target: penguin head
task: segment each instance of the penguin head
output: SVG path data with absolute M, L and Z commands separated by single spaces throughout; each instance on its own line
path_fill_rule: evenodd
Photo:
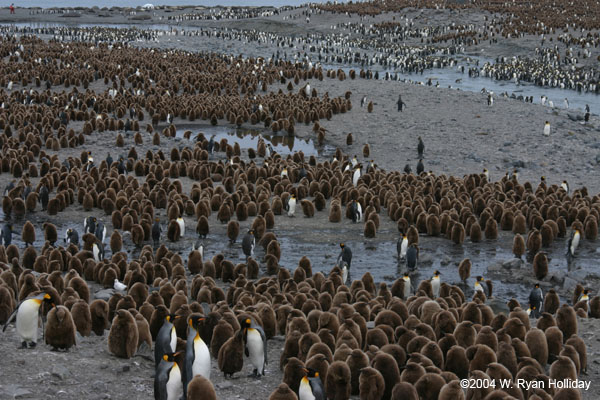
M 163 356 L 163 360 L 169 362 L 176 362 L 175 358 L 181 353 L 179 352 L 175 352 L 177 353 L 165 353 Z
M 245 330 L 250 327 L 252 322 L 250 318 L 245 318 L 241 323 L 241 328 Z
M 189 326 L 195 329 L 199 326 L 198 325 L 199 322 L 204 320 L 205 319 L 204 316 L 197 315 L 193 315 L 188 319 Z
M 252 229 L 250 229 L 248 232 L 248 234 L 252 235 L 253 237 L 255 233 L 256 232 Z
M 340 248 L 342 248 L 342 250 L 345 246 L 345 244 L 344 243 L 340 243 Z
M 540 180 L 541 178 L 541 182 L 545 182 L 546 179 L 545 176 L 541 176 Z
M 476 278 L 477 282 L 483 282 L 484 278 L 481 276 L 477 276 Z
M 406 281 L 410 281 L 410 277 L 406 272 L 403 277 L 403 280 Z
M 535 286 L 536 289 L 539 289 L 540 287 L 539 283 L 536 283 Z
M 165 316 L 166 321 L 173 323 L 176 319 L 180 318 L 180 316 L 178 315 L 173 314 L 169 314 Z
M 433 276 L 435 278 L 440 278 L 438 277 L 442 274 L 437 270 L 435 270 Z

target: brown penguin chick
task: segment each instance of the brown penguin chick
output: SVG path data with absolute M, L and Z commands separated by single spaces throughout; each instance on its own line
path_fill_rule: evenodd
M 148 322 L 142 314 L 138 313 L 135 317 L 135 321 L 137 326 L 138 332 L 138 338 L 137 349 L 139 349 L 142 344 L 145 343 L 148 345 L 148 349 L 152 349 L 152 337 L 150 331 Z
M 498 339 L 495 333 L 490 326 L 483 326 L 478 333 L 476 340 L 476 344 L 483 344 L 491 348 L 495 352 L 497 351 L 498 343 Z
M 375 238 L 376 236 L 376 231 L 377 229 L 375 224 L 372 220 L 368 220 L 365 224 L 364 231 L 364 237 L 367 238 Z
M 227 228 L 227 236 L 229 239 L 230 244 L 231 244 L 235 243 L 239 234 L 239 224 L 238 222 L 234 220 L 230 220 L 228 223 Z
M 69 309 L 62 305 L 58 305 L 51 309 L 47 316 L 47 320 L 44 337 L 46 343 L 56 350 L 60 349 L 67 350 L 76 344 L 75 335 L 76 337 L 76 328 Z
M 512 251 L 516 258 L 522 259 L 521 258 L 526 251 L 525 247 L 525 243 L 524 239 L 521 234 L 517 233 L 514 237 Z
M 89 288 L 87 284 L 81 277 L 77 276 L 75 276 L 69 281 L 67 286 L 72 288 L 78 293 L 79 297 L 87 302 L 89 302 L 90 296 Z
M 558 295 L 555 289 L 549 289 L 545 296 L 544 301 L 544 310 L 542 310 L 546 313 L 549 313 L 551 316 L 556 313 L 560 306 L 560 300 Z
M 35 242 L 35 229 L 33 225 L 30 221 L 26 221 L 22 229 L 22 240 L 25 244 L 26 246 L 31 245 Z
M 517 373 L 518 369 L 516 352 L 512 344 L 505 341 L 500 341 L 498 345 L 497 358 L 497 363 L 504 365 L 510 372 L 514 377 Z
M 465 400 L 465 395 L 463 389 L 462 389 L 458 380 L 454 380 L 445 384 L 441 389 L 439 393 L 439 397 L 438 400 Z
M 122 236 L 117 230 L 114 230 L 110 238 L 110 246 L 112 254 L 115 254 L 122 250 L 123 245 Z M 134 243 L 138 243 L 137 242 L 133 237 L 133 229 L 132 232 L 132 239 Z M 139 236 L 139 232 L 135 233 Z M 142 236 L 142 240 L 143 242 L 143 238 Z M 138 239 L 140 238 L 135 238 Z
M 539 318 L 538 319 L 536 325 L 537 328 L 545 332 L 546 329 L 552 326 L 556 326 L 556 322 L 553 316 L 547 312 L 543 312 Z
M 562 331 L 563 335 L 563 340 L 565 340 L 573 335 L 577 335 L 578 331 L 577 322 L 577 317 L 575 312 L 573 308 L 565 304 L 564 304 L 556 311 L 556 320 L 558 328 Z
M 548 260 L 547 256 L 545 252 L 539 252 L 534 256 L 533 263 L 533 269 L 535 277 L 539 280 L 542 280 L 548 273 Z
M 465 285 L 467 280 L 470 276 L 472 263 L 469 258 L 464 258 L 460 263 L 458 267 L 458 271 L 461 280 Z
M 391 390 L 396 383 L 400 382 L 400 374 L 398 366 L 395 359 L 391 355 L 381 352 L 376 355 L 372 361 L 371 366 L 379 371 L 382 375 L 384 379 L 385 385 L 384 398 L 389 398 L 391 395 Z
M 466 357 L 470 359 L 469 370 L 471 372 L 475 370 L 485 371 L 486 367 L 490 363 L 498 362 L 497 361 L 496 355 L 492 349 L 485 345 L 476 344 L 466 349 Z
M 187 395 L 186 400 L 217 400 L 217 396 L 213 385 L 210 380 L 206 378 L 201 375 L 195 375 L 192 380 L 188 383 L 187 390 Z
M 305 364 L 306 368 L 310 368 L 318 372 L 322 383 L 324 388 L 325 387 L 329 365 L 328 357 L 323 354 L 315 354 L 309 358 Z
M 339 400 L 347 399 L 350 397 L 351 389 L 351 375 L 350 370 L 346 363 L 341 361 L 334 361 L 330 366 L 328 370 L 326 388 L 327 397 L 330 399 Z
M 579 354 L 575 348 L 573 346 L 565 344 L 559 355 L 561 356 L 568 357 L 573 363 L 575 365 L 576 371 L 578 377 L 581 370 L 581 367 L 579 355 Z
M 405 382 L 399 382 L 392 388 L 390 400 L 419 400 L 419 395 L 415 387 L 411 383 Z
M 196 232 L 199 236 L 201 238 L 206 238 L 209 233 L 209 223 L 207 217 L 203 215 L 201 215 L 198 219 L 196 227 Z
M 347 137 L 346 138 L 346 144 L 349 146 L 353 144 L 353 137 L 352 133 L 348 133 Z
M 544 333 L 545 333 L 548 351 L 549 357 L 548 355 L 548 360 L 551 361 L 555 359 L 555 357 L 559 355 L 563 345 L 563 335 L 561 330 L 556 326 L 551 326 L 546 329 Z
M 44 230 L 44 235 L 45 241 L 48 241 L 53 247 L 58 238 L 57 230 L 55 225 L 51 223 L 47 222 L 44 222 L 42 226 Z
M 477 333 L 473 325 L 475 325 L 470 321 L 463 321 L 457 325 L 453 333 L 454 337 L 455 337 L 458 344 L 459 345 L 465 348 L 467 348 L 475 343 Z
M 531 353 L 531 357 L 537 360 L 544 369 L 548 361 L 548 345 L 545 334 L 542 330 L 535 328 L 531 328 L 527 333 L 525 337 L 525 342 Z
M 533 257 L 541 248 L 542 242 L 542 238 L 540 233 L 537 229 L 533 229 L 529 234 L 528 238 L 526 243 L 529 255 L 529 257 L 533 258 Z
M 370 148 L 368 143 L 363 146 L 363 155 L 366 159 L 367 158 L 370 156 Z
M 169 241 L 174 242 L 179 240 L 181 235 L 180 234 L 180 226 L 177 222 L 176 220 L 171 220 L 168 225 L 167 230 L 167 237 Z
M 340 205 L 338 201 L 334 201 L 332 200 L 330 208 L 329 217 L 329 222 L 336 223 L 337 223 L 341 222 L 342 216 L 342 210 Z
M 419 398 L 425 400 L 437 400 L 441 389 L 446 383 L 442 377 L 438 374 L 432 373 L 426 373 L 415 383 L 415 387 L 419 395 Z
M 526 333 L 526 327 L 523 323 L 522 320 L 516 317 L 508 319 L 504 324 L 503 328 L 508 335 L 512 338 L 517 338 L 523 341 Z
M 589 317 L 597 319 L 600 318 L 600 296 L 595 296 L 590 300 L 589 305 Z
M 480 224 L 476 221 L 474 221 L 471 225 L 469 229 L 469 235 L 471 242 L 476 243 L 480 242 L 482 238 L 482 230 Z
M 498 228 L 496 220 L 493 218 L 489 218 L 486 222 L 486 224 L 484 230 L 484 235 L 486 239 L 490 240 L 494 240 L 498 238 Z
M 90 311 L 92 327 L 92 331 L 98 336 L 102 336 L 105 329 L 108 329 L 110 323 L 109 320 L 109 306 L 107 302 L 101 299 L 95 299 L 90 305 Z
M 379 371 L 370 367 L 365 367 L 360 370 L 359 385 L 360 400 L 377 400 L 382 399 L 385 389 L 385 383 L 383 377 Z
M 464 241 L 466 233 L 463 225 L 459 222 L 458 222 L 453 225 L 451 232 L 451 240 L 456 244 L 462 244 Z
M 351 394 L 355 395 L 359 393 L 359 378 L 361 370 L 369 366 L 369 359 L 363 351 L 359 349 L 354 349 L 351 353 L 346 360 L 346 363 L 350 369 L 351 375 Z
M 72 306 L 71 311 L 71 315 L 77 331 L 83 336 L 89 336 L 92 330 L 92 319 L 89 305 L 84 300 L 80 299 Z
M 550 371 L 549 375 L 551 379 L 554 379 L 558 381 L 562 381 L 566 379 L 573 380 L 577 380 L 577 374 L 576 367 L 572 360 L 568 357 L 564 356 L 558 356 L 556 360 L 552 364 L 550 367 Z
M 469 368 L 469 361 L 467 357 L 465 349 L 460 346 L 456 345 L 452 346 L 446 355 L 445 364 L 445 370 L 453 373 L 457 375 L 460 379 L 464 379 L 468 376 Z
M 581 392 L 579 389 L 575 388 L 561 388 L 555 392 L 553 397 L 551 398 L 554 400 L 581 400 Z M 532 398 L 531 396 L 530 399 Z
M 315 206 L 310 200 L 304 199 L 300 201 L 304 216 L 308 218 L 314 217 L 315 213 Z
M 218 364 L 219 370 L 223 372 L 225 377 L 229 376 L 233 378 L 233 374 L 242 370 L 243 364 L 244 344 L 243 337 L 243 330 L 239 329 L 233 337 L 229 338 L 221 347 L 218 353 Z
M 282 382 L 289 386 L 291 390 L 297 393 L 299 389 L 300 383 L 305 373 L 304 372 L 305 365 L 301 360 L 296 357 L 290 357 L 285 365 Z
M 117 310 L 111 326 L 108 338 L 108 351 L 118 357 L 128 359 L 133 357 L 137 349 L 138 343 L 138 333 L 136 321 L 129 311 L 125 310 Z
M 222 319 L 220 319 L 217 323 L 213 329 L 212 337 L 210 342 L 210 346 L 211 354 L 219 354 L 219 351 L 224 343 L 230 338 L 234 336 L 234 330 L 228 322 Z
M 298 400 L 297 396 L 290 388 L 286 383 L 281 383 L 271 394 L 268 400 Z

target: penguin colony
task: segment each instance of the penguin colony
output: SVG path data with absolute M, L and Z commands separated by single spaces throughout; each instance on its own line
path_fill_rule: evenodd
M 279 367 L 285 376 L 269 398 L 344 399 L 352 395 L 375 399 L 541 397 L 579 398 L 577 389 L 534 389 L 530 394 L 517 389 L 461 389 L 457 381 L 468 376 L 538 380 L 576 378 L 587 369 L 586 345 L 578 335 L 577 316 L 600 318 L 600 299 L 581 286 L 574 291 L 572 305 L 561 304 L 555 291 L 540 293 L 537 286 L 523 305 L 512 299 L 507 313 L 495 313 L 488 303 L 493 286 L 479 276 L 471 299 L 460 286 L 443 281 L 443 271 L 413 287 L 408 274 L 398 278 L 389 288 L 384 282 L 376 285 L 370 273 L 349 282 L 347 275 L 352 265 L 352 251 L 342 242 L 336 265 L 329 272 L 314 272 L 309 258 L 302 258 L 293 272 L 280 265 L 283 256 L 275 234 L 278 225 L 295 216 L 296 201 L 300 201 L 306 218 L 326 211 L 332 224 L 346 220 L 365 224 L 365 237 L 375 237 L 380 218 L 389 218 L 399 226 L 398 258 L 411 271 L 419 268 L 419 240 L 442 235 L 459 247 L 465 241 L 498 240 L 498 230 L 513 232 L 516 257 L 526 255 L 533 265 L 532 275 L 542 280 L 549 266 L 543 248 L 564 237 L 569 262 L 576 260 L 578 245 L 597 238 L 600 199 L 583 188 L 571 190 L 559 185 L 520 183 L 516 174 L 492 183 L 484 172 L 459 178 L 422 172 L 417 175 L 373 168 L 362 173 L 360 163 L 337 150 L 335 161 L 306 160 L 303 154 L 266 156 L 263 142 L 255 150 L 264 163 L 244 160 L 238 148 L 226 142 L 212 143 L 201 134 L 188 146 L 138 155 L 134 146 L 116 163 L 83 150 L 80 157 L 61 160 L 56 152 L 61 148 L 85 146 L 86 138 L 96 132 L 136 129 L 147 117 L 146 137 L 174 136 L 173 118 L 239 121 L 291 127 L 297 122 L 314 123 L 352 107 L 350 98 L 320 98 L 304 89 L 291 95 L 275 94 L 240 99 L 237 92 L 258 92 L 259 81 L 251 72 L 257 68 L 265 72 L 262 83 L 323 75 L 320 69 L 306 71 L 290 64 L 186 54 L 191 69 L 180 80 L 160 75 L 158 65 L 168 66 L 159 51 L 118 49 L 122 65 L 141 65 L 124 73 L 109 63 L 113 51 L 101 46 L 92 53 L 88 46 L 73 44 L 73 65 L 81 67 L 67 74 L 52 62 L 34 70 L 46 86 L 80 87 L 102 78 L 116 93 L 40 90 L 0 92 L 8 108 L 1 111 L 2 172 L 14 176 L 1 204 L 10 223 L 3 227 L 0 251 L 0 317 L 4 332 L 13 321 L 21 347 L 36 347 L 39 315 L 46 319 L 44 342 L 52 349 L 67 350 L 76 345 L 76 335 L 108 335 L 108 351 L 116 357 L 132 358 L 144 343 L 154 349 L 154 398 L 217 398 L 209 376 L 214 361 L 222 374 L 232 377 L 248 368 L 256 379 Z M 184 257 L 168 248 L 187 236 L 210 236 L 208 218 L 214 213 L 221 224 L 238 223 L 226 232 L 233 245 L 239 237 L 239 222 L 251 217 L 251 228 L 241 241 L 245 263 L 237 263 L 220 253 L 205 259 L 201 245 Z M 80 207 L 91 214 L 81 226 L 69 227 L 61 244 L 51 223 L 44 224 L 42 246 L 29 216 L 68 213 L 70 207 Z M 60 45 L 23 37 L 24 44 L 52 59 L 60 58 Z M 280 361 L 268 359 L 269 340 L 278 334 L 286 337 Z M 94 299 L 89 283 L 116 289 L 108 300 Z M 194 62 L 215 70 L 215 78 L 207 83 L 191 66 Z M 140 252 L 132 260 L 122 248 L 125 235 Z M 1 50 L 17 61 L 18 42 L 6 42 Z M 11 79 L 31 87 L 38 85 L 21 70 Z M 462 281 L 470 279 L 470 263 L 463 260 L 459 268 Z M 24 249 L 10 242 L 19 225 Z M 99 62 L 98 70 L 83 65 L 90 54 Z M 182 188 L 182 177 L 195 180 L 188 193 Z M 68 126 L 71 121 L 84 122 L 81 133 Z M 160 90 L 149 84 L 150 71 L 160 83 Z M 194 101 L 166 94 L 185 91 Z M 109 253 L 104 246 L 109 226 L 112 230 Z M 196 218 L 198 225 L 185 230 L 185 222 Z M 164 122 L 168 125 L 160 134 L 153 128 Z M 156 219 L 162 209 L 167 220 Z M 236 92 L 227 98 L 216 93 Z M 37 197 L 48 197 L 46 207 Z M 425 151 L 421 140 L 417 153 Z

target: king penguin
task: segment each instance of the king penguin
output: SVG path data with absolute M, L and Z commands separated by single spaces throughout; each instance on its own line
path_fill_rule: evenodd
M 182 238 L 184 237 L 185 229 L 185 223 L 183 218 L 181 214 L 177 219 L 176 221 L 179 226 L 180 230 L 180 238 Z
M 564 189 L 567 194 L 569 194 L 569 186 L 567 181 L 565 180 L 564 179 L 561 185 L 561 188 Z
M 24 348 L 31 347 L 35 347 L 37 343 L 39 312 L 42 302 L 51 302 L 51 296 L 46 293 L 41 293 L 37 295 L 26 299 L 20 303 L 9 317 L 3 328 L 3 332 L 5 331 L 9 323 L 16 318 L 16 329 L 21 339 L 21 347 Z
M 86 233 L 90 233 L 95 234 L 96 230 L 96 225 L 97 219 L 91 216 L 84 219 L 84 234 Z
M 70 228 L 66 230 L 64 241 L 65 243 L 72 244 L 79 246 L 79 236 L 77 231 L 73 229 Z
M 246 356 L 250 358 L 251 363 L 254 367 L 253 376 L 258 377 L 265 374 L 265 366 L 267 363 L 267 343 L 266 336 L 262 327 L 261 327 L 249 318 L 242 321 L 241 327 L 244 333 L 245 352 Z
M 408 246 L 408 242 L 407 235 L 403 233 L 401 238 L 398 239 L 397 244 L 397 251 L 398 257 L 400 261 L 403 261 L 406 257 Z
M 321 379 L 318 372 L 310 368 L 309 369 L 303 368 L 304 375 L 300 382 L 298 394 L 299 394 L 298 400 L 326 400 L 325 393 Z
M 104 260 L 104 247 L 102 243 L 93 243 L 92 247 L 92 251 L 94 258 L 94 259 L 97 263 Z
M 412 295 L 413 289 L 410 276 L 406 273 L 405 273 L 402 279 L 404 283 L 403 288 L 403 298 L 404 300 L 408 299 L 408 297 Z
M 189 326 L 188 335 L 186 343 L 185 364 L 185 368 L 184 391 L 186 391 L 187 385 L 195 376 L 200 375 L 210 380 L 211 359 L 209 350 L 206 344 L 201 337 L 198 331 L 198 323 L 205 318 L 199 315 L 194 315 L 189 318 Z
M 100 221 L 99 220 L 96 224 L 95 235 L 98 240 L 103 244 L 105 240 L 106 236 L 106 228 L 104 224 Z
M 541 311 L 543 306 L 543 294 L 541 289 L 539 283 L 536 283 L 535 286 L 530 293 L 529 298 L 529 306 L 531 310 L 530 315 L 538 319 L 541 315 Z
M 476 281 L 474 285 L 474 289 L 477 293 L 477 291 L 483 292 L 488 298 L 490 296 L 490 292 L 489 287 L 483 277 L 481 276 L 476 276 Z M 482 284 L 486 283 L 486 287 Z
M 354 168 L 352 181 L 354 187 L 357 187 L 359 179 L 360 179 L 361 175 L 362 166 L 361 164 L 357 164 Z
M 180 354 L 170 352 L 163 355 L 161 358 L 156 371 L 154 385 L 154 396 L 155 400 L 180 400 L 183 395 L 182 375 L 181 370 L 174 358 Z
M 177 335 L 175 327 L 173 324 L 174 320 L 180 317 L 170 314 L 165 317 L 165 320 L 158 333 L 156 338 L 155 345 L 155 366 L 158 366 L 162 359 L 164 354 L 173 353 L 176 349 L 177 339 Z
M 295 195 L 292 194 L 288 200 L 285 205 L 285 209 L 287 212 L 288 217 L 293 217 L 295 213 L 296 205 L 296 199 Z
M 247 261 L 248 258 L 253 256 L 253 252 L 255 247 L 255 241 L 254 230 L 252 229 L 251 228 L 243 238 L 242 241 L 242 249 Z
M 155 218 L 155 220 L 152 226 L 152 230 L 151 233 L 153 241 L 154 247 L 158 247 L 160 241 L 160 237 L 162 230 L 161 226 L 160 225 L 159 218 Z
M 12 240 L 12 235 L 13 231 L 11 223 L 5 223 L 2 227 L 1 233 L 2 239 L 2 246 L 3 244 L 6 248 L 7 247 L 11 244 Z
M 549 121 L 546 121 L 544 126 L 543 135 L 546 136 L 550 136 L 550 129 L 551 129 Z
M 440 272 L 437 270 L 435 270 L 432 279 L 431 277 L 432 292 L 433 290 L 434 299 L 438 297 L 439 297 L 440 285 L 441 285 Z
M 409 271 L 414 271 L 417 267 L 417 262 L 419 254 L 419 250 L 417 245 L 413 243 L 408 248 L 406 252 L 406 259 L 407 267 Z
M 341 250 L 338 256 L 336 263 L 338 265 L 340 265 L 340 261 L 342 261 L 346 263 L 348 267 L 348 270 L 351 266 L 352 256 L 352 252 L 350 248 L 345 245 L 344 243 L 340 243 L 340 246 Z
M 580 234 L 579 230 L 575 229 L 572 233 L 569 239 L 568 243 L 567 254 L 567 259 L 570 263 L 575 256 L 575 252 L 579 244 L 581 235 Z
M 362 220 L 363 215 L 362 208 L 361 204 L 356 200 L 352 200 L 352 202 L 350 205 L 350 211 L 352 218 L 353 223 L 361 222 Z

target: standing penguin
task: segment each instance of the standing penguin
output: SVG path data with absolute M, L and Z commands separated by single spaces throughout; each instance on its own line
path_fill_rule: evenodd
M 62 349 L 67 350 L 76 344 L 76 328 L 71 313 L 67 307 L 60 305 L 52 308 L 47 316 L 47 323 L 45 329 L 45 343 L 56 349 Z
M 152 236 L 154 247 L 158 247 L 160 241 L 160 237 L 162 230 L 161 226 L 160 225 L 159 218 L 155 218 L 155 220 L 152 226 L 151 234 Z
M 180 238 L 182 238 L 184 237 L 185 229 L 185 223 L 183 218 L 181 214 L 177 219 L 176 221 L 179 226 L 180 230 Z
M 348 266 L 349 269 L 351 267 L 352 255 L 352 250 L 343 243 L 340 243 L 340 246 L 341 250 L 338 256 L 336 263 L 338 265 L 340 265 L 340 261 L 341 261 L 345 262 Z
M 79 246 L 79 236 L 76 230 L 70 228 L 66 230 L 64 241 L 65 243 L 72 244 Z
M 354 187 L 357 187 L 359 179 L 360 179 L 361 175 L 362 166 L 361 164 L 357 164 L 354 168 L 352 181 Z
M 285 209 L 287 212 L 288 217 L 293 217 L 295 213 L 296 205 L 296 196 L 292 194 L 288 200 L 285 205 Z
M 12 242 L 12 235 L 13 231 L 11 223 L 6 223 L 2 226 L 1 235 L 2 239 L 2 243 L 0 243 L 6 247 L 8 247 Z
M 155 346 L 155 366 L 158 366 L 162 359 L 165 354 L 169 353 L 173 353 L 176 349 L 177 339 L 177 335 L 175 327 L 173 323 L 175 319 L 180 317 L 170 314 L 165 317 L 165 320 L 158 333 L 156 337 Z
M 569 186 L 567 181 L 565 180 L 564 179 L 561 185 L 561 188 L 564 189 L 567 194 L 569 194 Z
M 491 295 L 491 290 L 489 285 L 484 279 L 482 276 L 476 276 L 476 281 L 474 285 L 474 289 L 476 292 L 479 291 L 484 293 L 486 297 L 490 297 Z M 486 286 L 483 285 L 485 282 Z
M 243 238 L 242 241 L 242 249 L 246 257 L 246 261 L 249 257 L 253 256 L 253 251 L 255 247 L 255 241 L 254 230 L 252 229 L 251 228 Z
M 155 400 L 178 400 L 183 396 L 182 374 L 181 370 L 174 358 L 180 354 L 170 352 L 161 356 L 161 359 L 156 371 L 154 385 L 154 396 Z
M 198 323 L 205 318 L 198 315 L 192 315 L 189 319 L 189 329 L 186 343 L 184 392 L 186 392 L 188 383 L 196 376 L 200 375 L 210 380 L 210 374 L 211 362 L 210 353 L 208 347 L 201 337 L 198 331 Z
M 569 239 L 567 249 L 567 259 L 569 263 L 570 263 L 575 256 L 575 252 L 579 244 L 581 235 L 579 230 L 575 229 L 572 233 Z
M 94 217 L 90 216 L 84 219 L 84 234 L 87 233 L 91 233 L 95 234 L 96 230 L 96 225 L 97 219 Z
M 26 299 L 20 303 L 9 317 L 3 328 L 3 332 L 5 331 L 9 323 L 16 318 L 16 329 L 21 339 L 21 348 L 35 347 L 37 343 L 39 311 L 42 302 L 46 302 L 50 303 L 51 299 L 50 295 L 46 293 L 41 293 L 37 295 Z
M 589 105 L 586 104 L 585 109 L 584 120 L 585 122 L 589 122 L 590 114 L 590 109 Z
M 405 105 L 406 105 L 405 101 L 404 103 L 400 94 L 397 101 L 397 107 L 398 111 L 402 112 Z
M 424 171 L 424 167 L 423 160 L 421 159 L 419 159 L 416 169 L 417 175 L 419 175 Z
M 361 204 L 356 200 L 352 200 L 351 204 L 350 205 L 350 210 L 351 216 L 353 223 L 361 222 L 362 220 L 363 215 L 362 208 Z
M 550 136 L 550 129 L 551 129 L 549 121 L 546 121 L 544 126 L 543 135 L 546 136 Z
M 92 251 L 94 258 L 95 262 L 99 262 L 104 260 L 104 247 L 102 243 L 93 243 L 92 247 Z
M 439 293 L 441 284 L 440 273 L 438 270 L 435 270 L 432 278 L 431 279 L 431 284 L 434 297 L 434 299 L 438 297 L 439 297 Z
M 418 148 L 417 146 L 418 154 L 419 158 L 422 158 L 424 152 L 425 146 L 423 142 L 421 137 L 419 135 L 418 140 Z
M 42 211 L 47 210 L 47 206 L 49 201 L 49 195 L 48 188 L 44 185 L 42 185 L 39 192 L 39 201 L 42 205 Z
M 403 276 L 403 298 L 404 300 L 408 299 L 408 297 L 412 295 L 413 291 L 413 289 L 410 277 L 406 272 Z
M 251 362 L 254 367 L 253 376 L 258 377 L 265 374 L 265 366 L 267 363 L 267 345 L 266 336 L 262 327 L 261 327 L 249 318 L 242 321 L 241 328 L 244 332 L 245 352 L 246 356 L 249 357 Z
M 413 243 L 408 248 L 406 252 L 406 259 L 407 267 L 409 271 L 413 271 L 415 270 L 417 266 L 417 262 L 419 254 L 419 250 L 417 245 Z
M 489 94 L 488 92 L 488 96 L 487 101 L 489 107 L 490 105 L 490 108 L 493 104 L 493 97 L 491 91 Z
M 300 382 L 298 394 L 298 400 L 326 400 L 324 387 L 318 372 L 309 367 L 308 369 L 301 367 L 304 374 Z
M 532 310 L 530 315 L 538 319 L 541 315 L 541 311 L 543 306 L 543 294 L 541 289 L 539 283 L 536 283 L 535 286 L 530 293 L 529 298 L 529 305 L 531 310 Z
M 399 261 L 403 261 L 405 258 L 407 253 L 408 245 L 408 240 L 406 234 L 403 233 L 401 238 L 398 239 L 397 244 L 397 253 Z

